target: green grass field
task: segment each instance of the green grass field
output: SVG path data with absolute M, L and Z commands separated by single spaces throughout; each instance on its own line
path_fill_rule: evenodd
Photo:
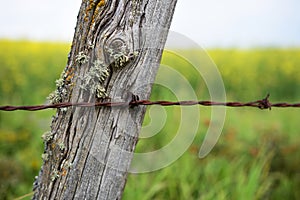
M 220 139 L 211 153 L 204 159 L 198 159 L 198 151 L 210 123 L 211 109 L 195 106 L 190 109 L 199 109 L 201 114 L 198 131 L 193 143 L 181 157 L 170 165 L 160 170 L 142 174 L 130 174 L 124 193 L 124 199 L 230 199 L 300 199 L 300 140 L 299 109 L 284 109 L 274 108 L 270 111 L 251 108 L 228 108 L 224 127 Z M 300 49 L 255 49 L 247 50 L 225 49 L 214 49 L 207 52 L 216 64 L 222 76 L 225 85 L 228 101 L 249 101 L 261 99 L 269 92 L 271 102 L 285 101 L 290 102 L 300 102 Z M 54 81 L 59 77 L 66 64 L 66 60 L 70 45 L 66 44 L 40 43 L 0 40 L 0 105 L 12 104 L 19 105 L 42 104 L 46 102 L 46 97 L 55 87 Z M 38 172 L 42 162 L 43 145 L 41 135 L 48 130 L 54 110 L 31 112 L 20 111 L 14 112 L 0 112 L 0 199 L 13 199 L 31 192 L 33 181 Z M 167 115 L 166 122 L 158 133 L 152 138 L 139 140 L 136 152 L 143 152 L 158 149 L 167 144 L 174 137 L 178 127 L 173 125 L 180 123 L 181 111 L 179 107 L 172 107 L 164 109 Z M 194 70 L 186 61 L 180 60 L 169 52 L 165 52 L 162 61 L 181 73 L 189 81 L 199 100 L 208 100 L 208 94 L 205 84 L 202 79 L 196 76 Z M 154 100 L 175 100 L 174 94 L 165 88 L 155 85 L 151 97 Z M 159 75 L 166 78 L 173 79 L 161 69 Z M 150 115 L 146 113 L 145 125 L 151 122 Z M 190 55 L 197 56 L 199 50 L 189 50 Z M 178 86 L 175 78 L 173 86 Z

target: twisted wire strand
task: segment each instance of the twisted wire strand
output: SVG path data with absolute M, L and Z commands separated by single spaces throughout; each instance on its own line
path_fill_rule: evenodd
M 225 102 L 203 101 L 160 101 L 138 100 L 133 100 L 129 102 L 105 102 L 87 103 L 89 102 L 70 103 L 70 102 L 54 104 L 44 105 L 22 106 L 9 106 L 11 105 L 4 106 L 0 106 L 0 111 L 14 111 L 18 110 L 31 111 L 36 111 L 48 109 L 53 108 L 65 108 L 74 106 L 75 107 L 121 107 L 128 106 L 133 107 L 142 105 L 147 106 L 153 105 L 168 106 L 191 106 L 195 105 L 208 106 L 215 106 L 238 107 L 255 107 L 261 109 L 267 109 L 271 110 L 272 107 L 285 108 L 300 108 L 300 103 L 296 103 L 292 104 L 288 103 L 271 103 L 269 100 L 269 93 L 264 99 L 245 103 L 241 102 Z

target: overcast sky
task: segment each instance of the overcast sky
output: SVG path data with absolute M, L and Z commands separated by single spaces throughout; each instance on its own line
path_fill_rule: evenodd
M 300 0 L 222 0 L 178 0 L 177 6 L 172 24 L 171 30 L 178 32 L 188 37 L 204 47 L 247 47 L 270 46 L 277 46 L 281 47 L 294 46 L 300 47 Z M 11 0 L 7 1 L 1 0 L 0 13 L 0 38 L 18 38 L 38 40 L 46 40 L 71 41 L 81 0 Z

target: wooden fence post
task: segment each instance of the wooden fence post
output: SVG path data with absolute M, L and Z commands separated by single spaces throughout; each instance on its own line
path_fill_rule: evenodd
M 67 65 L 60 79 L 56 81 L 57 89 L 48 97 L 52 103 L 65 102 L 126 101 L 130 101 L 131 92 L 137 95 L 142 99 L 149 99 L 151 87 L 156 75 L 177 0 L 83 0 L 80 9 L 71 50 L 69 56 Z M 127 173 L 138 138 L 145 111 L 144 106 L 111 108 L 104 107 L 98 108 L 71 107 L 66 109 L 58 109 L 52 121 L 51 130 L 43 135 L 45 150 L 42 156 L 44 163 L 34 184 L 34 199 L 121 199 L 126 181 Z

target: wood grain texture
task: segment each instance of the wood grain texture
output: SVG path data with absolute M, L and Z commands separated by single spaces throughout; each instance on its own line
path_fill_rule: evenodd
M 111 101 L 129 100 L 130 92 L 136 94 L 142 99 L 149 99 L 152 85 L 156 75 L 177 0 L 90 0 L 83 0 L 80 9 L 71 50 L 69 56 L 67 65 L 62 75 L 63 85 L 57 90 L 62 93 L 62 102 L 104 101 L 109 99 L 95 99 L 95 92 L 82 87 L 86 74 L 90 73 L 96 60 L 103 62 L 109 68 L 109 78 L 105 78 L 103 85 Z M 44 163 L 34 184 L 34 199 L 121 199 L 126 182 L 127 173 L 138 138 L 146 107 L 141 106 L 132 108 L 128 106 L 120 108 L 68 108 L 67 110 L 59 109 L 53 119 L 51 127 L 52 138 L 45 142 Z M 110 51 L 120 52 L 129 58 L 123 65 L 115 61 Z M 86 56 L 79 62 L 77 57 L 80 53 Z

